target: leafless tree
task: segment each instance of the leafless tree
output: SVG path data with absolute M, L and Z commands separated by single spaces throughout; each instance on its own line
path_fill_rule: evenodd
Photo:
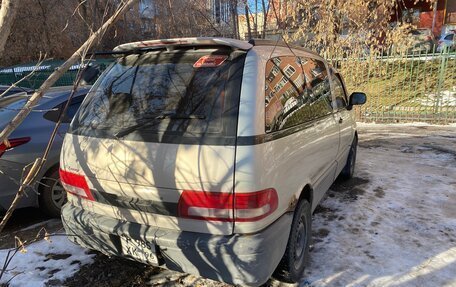
M 20 0 L 2 0 L 0 10 L 0 56 L 3 52 L 13 24 L 15 16 L 16 16 Z
M 3 130 L 0 134 L 0 142 L 3 142 L 7 146 L 9 146 L 8 137 L 14 130 L 27 116 L 43 95 L 44 92 L 48 89 L 73 65 L 82 57 L 83 59 L 88 51 L 99 38 L 103 36 L 110 26 L 134 4 L 139 0 L 128 0 L 121 3 L 115 13 L 95 32 L 90 36 L 87 40 L 72 56 L 53 73 L 49 77 L 34 94 L 30 97 L 25 105 Z M 1 232 L 18 204 L 24 193 L 25 189 L 33 183 L 44 162 L 45 157 L 41 158 L 37 158 L 30 168 L 21 184 L 17 193 L 10 207 L 3 218 L 0 224 L 0 232 Z

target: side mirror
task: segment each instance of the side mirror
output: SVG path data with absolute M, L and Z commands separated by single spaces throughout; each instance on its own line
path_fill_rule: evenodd
M 366 98 L 367 100 L 366 94 L 361 92 L 355 92 L 351 94 L 349 98 L 349 106 L 350 110 L 354 105 L 362 105 L 366 103 Z
M 82 73 L 81 82 L 82 85 L 88 85 L 92 83 L 96 80 L 100 73 L 100 71 L 97 65 L 91 66 L 87 66 Z

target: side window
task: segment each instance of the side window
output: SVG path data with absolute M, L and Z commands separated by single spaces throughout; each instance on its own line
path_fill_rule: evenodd
M 348 103 L 347 98 L 344 87 L 338 75 L 333 74 L 334 92 L 336 100 L 336 105 L 337 109 L 341 109 L 346 108 L 346 107 Z
M 329 82 L 329 76 L 324 63 L 316 59 L 290 56 L 271 58 L 266 64 L 265 112 L 265 126 L 266 132 L 272 132 L 280 130 L 320 118 L 332 113 L 330 85 Z
M 447 35 L 444 39 L 446 40 L 450 40 L 451 42 L 454 38 L 454 34 L 449 34 L 451 35 Z
M 81 104 L 84 97 L 85 96 L 78 96 L 80 97 L 73 98 L 66 112 L 66 116 L 62 118 L 62 123 L 70 123 L 72 119 L 75 115 Z M 65 107 L 67 101 L 64 101 L 64 102 L 56 106 L 53 110 L 46 112 L 43 116 L 44 118 L 53 122 L 57 122 L 59 118 L 61 110 Z
M 72 103 L 68 106 L 67 113 L 67 115 L 66 115 L 70 120 L 74 117 L 82 102 L 82 100 L 77 102 Z

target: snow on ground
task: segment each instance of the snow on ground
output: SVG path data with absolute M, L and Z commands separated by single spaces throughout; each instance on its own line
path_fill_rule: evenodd
M 453 107 L 456 106 L 456 86 L 455 86 L 450 90 L 441 91 L 439 95 L 438 96 L 439 106 L 449 106 Z M 411 100 L 410 102 L 419 104 L 422 106 L 435 106 L 437 101 L 437 94 L 433 93 L 429 93 L 431 94 L 428 94 L 424 97 Z
M 34 243 L 26 247 L 26 253 L 19 252 L 14 256 L 5 273 L 1 279 L 0 284 L 9 282 L 9 286 L 31 287 L 46 286 L 52 285 L 56 286 L 60 286 L 65 279 L 71 277 L 83 265 L 91 263 L 93 255 L 89 255 L 86 250 L 70 242 L 66 236 L 52 236 L 49 241 L 43 240 Z M 9 249 L 4 249 L 0 251 L 0 263 L 3 264 Z
M 456 286 L 456 129 L 450 127 L 440 129 L 428 126 L 409 126 L 361 125 L 356 176 L 351 182 L 335 184 L 313 216 L 313 233 L 314 245 L 311 251 L 310 265 L 306 271 L 304 285 L 317 286 Z
M 335 183 L 313 215 L 313 244 L 310 254 L 309 265 L 305 272 L 301 286 L 321 287 L 332 286 L 456 286 L 456 125 L 442 127 L 424 124 L 400 124 L 390 125 L 360 124 L 359 129 L 359 144 L 356 176 L 351 181 Z M 48 285 L 61 286 L 65 278 L 71 278 L 72 286 L 79 286 L 86 282 L 106 286 L 129 286 L 138 281 L 158 286 L 227 286 L 192 275 L 182 275 L 172 279 L 174 273 L 157 270 L 153 272 L 141 270 L 132 275 L 119 270 L 138 270 L 138 264 L 127 260 L 102 258 L 91 265 L 84 266 L 81 270 L 92 271 L 72 276 L 81 266 L 92 262 L 93 258 L 87 251 L 71 243 L 64 236 L 52 237 L 52 242 L 41 241 L 27 247 L 27 254 L 17 254 L 0 284 L 17 274 L 10 286 L 39 286 Z M 6 250 L 0 250 L 0 264 L 6 255 Z

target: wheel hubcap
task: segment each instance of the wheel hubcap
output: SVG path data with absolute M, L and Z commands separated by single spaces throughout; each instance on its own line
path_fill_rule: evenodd
M 65 202 L 66 200 L 66 193 L 61 184 L 60 179 L 59 179 L 57 180 L 56 180 L 52 187 L 51 192 L 51 194 L 52 200 L 57 208 L 61 208 Z
M 296 267 L 302 264 L 302 258 L 305 252 L 304 253 L 307 244 L 307 240 L 306 236 L 307 232 L 306 227 L 303 221 L 303 218 L 300 219 L 297 229 L 297 235 L 295 245 L 295 260 L 294 262 Z

